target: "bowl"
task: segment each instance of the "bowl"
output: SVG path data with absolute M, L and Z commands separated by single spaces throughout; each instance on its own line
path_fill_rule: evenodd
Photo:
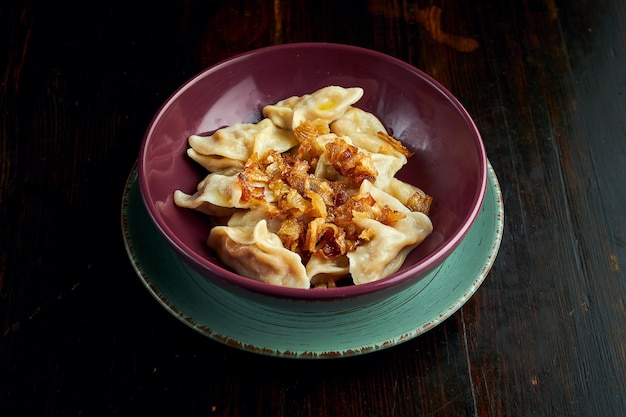
M 165 101 L 150 123 L 143 138 L 137 163 L 138 186 L 149 216 L 159 232 L 180 258 L 204 278 L 235 294 L 262 300 L 297 302 L 354 300 L 358 303 L 370 303 L 382 300 L 412 285 L 443 263 L 465 237 L 479 213 L 487 185 L 488 163 L 480 133 L 466 110 L 448 90 L 433 78 L 411 65 L 382 53 L 354 46 L 325 43 L 294 43 L 258 49 L 232 57 L 201 72 L 186 82 Z M 396 176 L 400 179 L 421 188 L 434 199 L 429 216 L 433 225 L 433 232 L 408 255 L 402 267 L 395 273 L 379 280 L 363 284 L 321 289 L 297 289 L 268 284 L 238 275 L 223 264 L 206 244 L 210 226 L 206 216 L 189 209 L 178 207 L 173 200 L 174 190 L 193 191 L 206 173 L 186 155 L 189 135 L 212 132 L 219 128 L 237 123 L 256 123 L 262 119 L 262 108 L 288 97 L 305 95 L 330 85 L 363 88 L 364 94 L 354 106 L 376 115 L 390 133 L 414 154 Z

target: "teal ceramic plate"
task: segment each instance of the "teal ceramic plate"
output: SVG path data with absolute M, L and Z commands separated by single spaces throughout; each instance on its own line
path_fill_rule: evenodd
M 310 302 L 288 302 L 270 303 L 236 296 L 205 279 L 180 260 L 154 227 L 144 207 L 136 180 L 136 169 L 131 172 L 124 193 L 122 208 L 122 229 L 129 258 L 140 279 L 151 293 L 170 313 L 195 330 L 217 341 L 245 350 L 273 356 L 309 358 L 345 357 L 375 351 L 393 346 L 413 338 L 436 326 L 454 313 L 473 295 L 487 275 L 496 257 L 503 233 L 504 211 L 501 193 L 496 176 L 490 164 L 488 188 L 480 214 L 465 239 L 440 267 L 410 287 L 374 305 L 363 306 L 342 300 L 325 304 L 323 308 Z

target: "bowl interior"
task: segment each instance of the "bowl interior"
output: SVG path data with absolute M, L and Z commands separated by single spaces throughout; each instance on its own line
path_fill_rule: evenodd
M 408 64 L 380 53 L 347 45 L 307 43 L 284 45 L 257 50 L 232 58 L 206 70 L 191 79 L 171 96 L 158 111 L 145 134 L 138 162 L 139 186 L 150 215 L 169 243 L 194 267 L 255 291 L 305 297 L 346 296 L 373 291 L 428 272 L 452 251 L 464 236 L 477 214 L 484 195 L 487 178 L 487 162 L 481 138 L 473 122 L 461 104 L 435 80 Z M 190 194 L 206 172 L 186 156 L 187 138 L 192 134 L 205 133 L 235 123 L 260 121 L 262 107 L 291 96 L 307 94 L 329 85 L 348 87 L 358 86 L 364 88 L 364 96 L 354 105 L 376 115 L 395 137 L 416 154 L 397 175 L 400 179 L 420 187 L 434 198 L 430 214 L 434 227 L 433 233 L 408 256 L 402 269 L 392 276 L 373 283 L 321 291 L 285 289 L 255 282 L 228 271 L 205 244 L 209 232 L 207 219 L 203 215 L 173 205 L 173 192 L 178 188 Z

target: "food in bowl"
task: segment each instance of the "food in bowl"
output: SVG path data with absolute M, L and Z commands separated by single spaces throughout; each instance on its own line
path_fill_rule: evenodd
M 213 222 L 207 241 L 223 263 L 242 276 L 274 285 L 297 288 L 332 287 L 376 281 L 398 271 L 409 253 L 431 234 L 433 226 L 428 214 L 433 199 L 417 186 L 394 177 L 413 154 L 388 133 L 381 121 L 374 115 L 354 106 L 363 95 L 363 88 L 331 85 L 300 96 L 293 96 L 263 107 L 261 120 L 256 123 L 237 123 L 221 128 L 209 135 L 191 135 L 188 139 L 187 155 L 208 171 L 192 194 L 175 189 L 173 202 L 179 207 L 193 209 L 208 215 Z
M 332 303 L 367 305 L 383 300 L 415 284 L 443 265 L 465 237 L 480 212 L 487 185 L 488 162 L 479 131 L 468 113 L 454 96 L 441 84 L 412 65 L 379 52 L 348 45 L 321 43 L 294 43 L 261 48 L 235 56 L 202 71 L 181 85 L 157 110 L 144 135 L 137 160 L 137 180 L 148 216 L 162 237 L 175 252 L 179 261 L 198 273 L 198 277 L 220 287 L 237 296 L 265 303 L 287 303 L 288 308 L 308 308 L 309 302 Z M 359 285 L 342 285 L 324 290 L 313 290 L 273 285 L 244 277 L 225 264 L 206 244 L 210 226 L 207 216 L 195 210 L 182 209 L 173 202 L 173 190 L 193 191 L 207 172 L 187 155 L 188 139 L 193 134 L 207 135 L 220 128 L 238 123 L 256 123 L 263 119 L 263 105 L 278 102 L 286 97 L 305 95 L 330 85 L 363 87 L 363 95 L 356 105 L 362 109 L 376 115 L 392 136 L 414 153 L 395 177 L 405 182 L 418 185 L 433 198 L 429 216 L 433 225 L 433 232 L 410 253 L 398 271 L 384 278 Z

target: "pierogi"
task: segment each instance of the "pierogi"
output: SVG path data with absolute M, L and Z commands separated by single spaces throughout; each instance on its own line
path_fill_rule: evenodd
M 433 226 L 428 214 L 433 200 L 424 191 L 395 177 L 412 153 L 388 133 L 379 118 L 353 105 L 363 96 L 363 88 L 328 86 L 306 95 L 290 97 L 263 108 L 263 118 L 257 123 L 241 123 L 222 128 L 207 136 L 193 135 L 189 137 L 187 155 L 208 171 L 194 192 L 174 191 L 174 202 L 179 207 L 197 210 L 213 218 L 217 225 L 212 228 L 206 243 L 227 266 L 240 275 L 270 284 L 296 288 L 331 287 L 372 282 L 394 273 L 401 267 L 408 254 L 432 232 Z

